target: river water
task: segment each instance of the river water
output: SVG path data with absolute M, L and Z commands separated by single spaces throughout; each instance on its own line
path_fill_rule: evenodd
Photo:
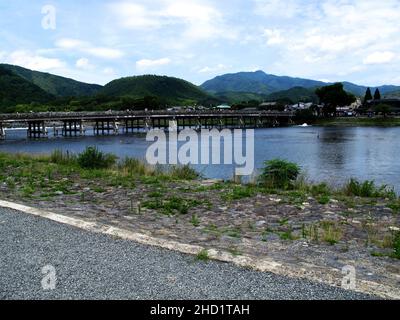
M 378 183 L 394 186 L 396 190 L 400 192 L 400 127 L 388 128 L 374 127 L 287 127 L 285 128 L 255 129 L 255 168 L 262 168 L 264 161 L 275 158 L 285 159 L 298 163 L 311 181 L 325 181 L 334 185 L 344 184 L 351 176 L 363 180 L 374 180 Z M 53 137 L 49 131 L 49 138 L 40 140 L 27 140 L 25 130 L 8 130 L 7 139 L 0 142 L 0 152 L 17 152 L 38 154 L 49 153 L 56 149 L 68 150 L 72 152 L 80 152 L 88 146 L 96 146 L 103 151 L 113 153 L 122 158 L 126 156 L 144 159 L 147 149 L 151 142 L 147 142 L 144 133 L 140 134 L 97 136 L 91 136 L 89 129 L 86 136 L 70 138 Z M 232 178 L 234 169 L 232 165 L 195 165 L 194 167 L 206 177 L 226 179 Z

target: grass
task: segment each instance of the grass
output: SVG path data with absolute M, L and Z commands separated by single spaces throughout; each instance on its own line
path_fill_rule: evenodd
M 289 230 L 281 232 L 278 233 L 279 236 L 281 240 L 289 241 L 296 240 L 296 238 L 293 234 L 291 229 L 289 229 Z
M 223 200 L 231 201 L 234 200 L 239 200 L 241 199 L 253 197 L 257 192 L 256 187 L 252 185 L 243 185 L 238 186 L 235 186 L 231 189 L 230 189 L 222 196 Z
M 167 199 L 155 198 L 150 200 L 144 201 L 142 205 L 146 208 L 151 210 L 155 210 L 160 212 L 165 215 L 171 216 L 177 214 L 185 215 L 188 214 L 189 210 L 202 204 L 202 202 L 198 200 L 188 199 L 183 198 L 175 196 L 173 196 Z
M 398 214 L 400 211 L 400 200 L 396 199 L 398 200 L 394 200 L 387 205 L 388 208 L 392 209 L 392 211 L 396 214 Z
M 385 250 L 383 251 L 377 251 L 375 250 L 371 252 L 371 255 L 375 257 L 389 257 L 395 259 L 400 259 L 400 231 L 392 231 L 392 233 L 391 234 L 386 236 L 380 244 L 379 242 L 379 247 L 383 248 Z
M 241 237 L 242 232 L 241 228 L 228 226 L 229 227 L 219 227 L 214 224 L 208 224 L 203 230 L 203 232 L 214 235 L 218 238 L 219 238 L 223 235 L 233 238 L 240 239 Z
M 331 245 L 334 245 L 340 241 L 342 237 L 342 231 L 340 227 L 337 223 L 329 221 L 324 221 L 320 223 L 320 224 L 322 231 L 321 240 Z
M 324 242 L 330 245 L 335 245 L 341 240 L 343 236 L 343 232 L 340 226 L 336 222 L 330 221 L 320 221 L 322 222 L 306 225 L 307 224 L 302 224 L 301 235 L 303 239 L 310 240 L 317 243 Z
M 201 250 L 196 256 L 196 260 L 199 261 L 209 261 L 210 259 L 208 251 L 205 249 Z
M 197 214 L 193 214 L 191 220 L 190 219 L 191 224 L 195 227 L 198 227 L 200 225 L 200 221 Z
M 237 248 L 235 247 L 230 247 L 229 250 L 228 250 L 231 255 L 235 257 L 242 255 L 241 251 Z
M 48 155 L 6 154 L 0 152 L 0 182 L 5 184 L 9 190 L 25 198 L 52 198 L 58 190 L 66 194 L 72 194 L 73 185 L 77 182 L 86 186 L 90 186 L 94 192 L 103 193 L 106 186 L 132 189 L 136 187 L 137 182 L 141 182 L 155 186 L 161 187 L 168 182 L 196 179 L 200 176 L 191 168 L 177 166 L 169 169 L 165 169 L 149 166 L 140 160 L 128 158 L 116 163 L 113 155 L 103 153 L 95 148 L 89 148 L 80 154 L 74 154 L 57 150 Z M 178 210 L 182 213 L 186 212 L 183 204 Z
M 355 179 L 351 179 L 345 186 L 343 190 L 344 194 L 348 196 L 357 196 L 367 198 L 384 198 L 395 199 L 396 195 L 393 189 L 385 185 L 378 187 L 375 185 L 374 181 L 368 181 L 360 182 Z
M 321 195 L 323 196 L 319 196 L 318 199 L 318 203 L 322 205 L 325 205 L 329 203 L 330 201 L 330 196 L 326 195 Z
M 50 194 L 55 191 L 69 192 L 74 180 L 97 181 L 102 185 L 96 190 L 102 193 L 105 186 L 120 187 L 135 190 L 137 182 L 152 186 L 158 190 L 149 195 L 150 198 L 161 198 L 164 184 L 168 182 L 198 179 L 200 175 L 194 170 L 188 166 L 175 166 L 168 168 L 164 168 L 148 165 L 138 159 L 126 158 L 114 164 L 112 155 L 105 154 L 94 148 L 89 148 L 81 154 L 74 154 L 67 152 L 55 151 L 50 155 L 46 155 L 0 154 L 0 181 L 5 183 L 11 191 L 18 186 L 22 196 L 32 197 L 38 194 L 46 193 Z M 219 191 L 223 200 L 230 201 L 254 197 L 258 193 L 272 193 L 287 196 L 290 204 L 301 207 L 308 197 L 312 196 L 321 204 L 328 204 L 332 197 L 345 202 L 350 207 L 354 207 L 354 197 L 374 198 L 386 198 L 392 200 L 388 206 L 395 212 L 400 212 L 400 203 L 393 189 L 386 186 L 377 186 L 371 181 L 360 182 L 352 178 L 343 188 L 333 188 L 324 183 L 318 184 L 308 183 L 298 172 L 298 167 L 291 163 L 282 160 L 268 161 L 263 177 L 284 177 L 283 182 L 277 184 L 284 185 L 283 189 L 266 187 L 263 180 L 259 185 L 253 184 L 240 185 L 224 182 L 217 183 L 210 186 L 200 186 L 183 193 Z M 178 210 L 184 213 L 186 210 L 185 205 L 180 205 L 171 201 L 172 208 L 179 206 Z M 61 182 L 62 178 L 67 178 L 69 182 Z M 91 160 L 94 164 L 88 164 Z

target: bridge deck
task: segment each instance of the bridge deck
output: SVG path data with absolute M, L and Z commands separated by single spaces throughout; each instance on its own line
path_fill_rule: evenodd
M 174 125 L 178 128 L 182 128 L 194 126 L 199 128 L 252 128 L 274 126 L 282 124 L 290 124 L 294 113 L 284 112 L 246 111 L 208 111 L 183 112 L 151 111 L 153 112 L 135 111 L 81 112 L 58 112 L 15 114 L 0 114 L 0 138 L 4 140 L 5 134 L 4 127 L 11 127 L 15 124 L 22 124 L 27 125 L 27 134 L 28 138 L 39 138 L 48 136 L 46 125 L 54 124 L 53 133 L 56 137 L 60 132 L 56 127 L 56 123 L 63 123 L 61 134 L 65 136 L 80 135 L 84 135 L 86 130 L 82 123 L 93 123 L 93 133 L 98 135 L 100 134 L 119 133 L 119 124 L 122 124 L 123 131 L 126 133 L 152 128 L 167 128 L 170 121 L 175 121 Z
M 141 118 L 139 119 L 164 118 L 170 119 L 177 118 L 226 118 L 237 117 L 252 118 L 256 117 L 269 118 L 291 118 L 295 115 L 290 112 L 277 112 L 255 111 L 220 111 L 216 112 L 210 111 L 182 112 L 152 111 L 153 112 L 131 111 L 112 111 L 110 112 L 56 112 L 36 113 L 14 114 L 0 114 L 0 122 L 6 123 L 19 122 L 48 121 L 64 121 L 73 120 L 92 121 L 104 119 L 119 121 L 120 120 Z

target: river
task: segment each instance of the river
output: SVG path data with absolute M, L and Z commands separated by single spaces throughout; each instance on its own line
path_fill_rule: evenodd
M 351 176 L 363 180 L 374 180 L 380 184 L 384 183 L 395 187 L 396 191 L 400 191 L 400 127 L 389 128 L 377 127 L 313 127 L 294 127 L 259 129 L 255 130 L 255 168 L 262 168 L 264 160 L 276 158 L 282 158 L 298 163 L 311 181 L 325 181 L 334 185 L 340 185 L 346 182 Z M 100 150 L 113 153 L 122 158 L 126 156 L 144 159 L 147 148 L 151 143 L 146 141 L 145 134 L 116 135 L 102 136 L 90 136 L 90 129 L 87 136 L 70 138 L 53 137 L 50 131 L 48 139 L 36 140 L 26 140 L 26 132 L 22 130 L 8 130 L 7 139 L 0 142 L 0 152 L 17 152 L 38 154 L 49 153 L 56 149 L 68 150 L 72 152 L 80 152 L 88 146 L 97 146 Z M 219 178 L 227 179 L 233 177 L 233 165 L 197 165 L 194 167 L 207 178 Z

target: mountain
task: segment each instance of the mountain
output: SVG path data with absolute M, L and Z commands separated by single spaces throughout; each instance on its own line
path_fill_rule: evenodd
M 12 108 L 19 104 L 44 103 L 48 103 L 54 99 L 54 96 L 53 96 L 34 84 L 15 74 L 11 71 L 9 69 L 5 68 L 0 65 L 0 112 L 9 112 L 16 111 Z
M 368 87 L 366 86 L 362 86 L 358 85 L 348 82 L 343 82 L 344 88 L 347 91 L 352 93 L 357 96 L 361 97 L 365 97 L 364 96 Z M 382 86 L 374 87 L 370 87 L 373 95 L 376 89 L 379 89 L 380 93 L 384 95 L 388 93 L 393 92 L 397 90 L 400 90 L 400 86 L 388 85 L 384 85 Z
M 214 96 L 222 102 L 231 104 L 254 100 L 257 101 L 264 101 L 267 97 L 267 95 L 248 92 L 237 92 L 229 91 L 227 92 L 219 92 L 214 94 Z
M 331 84 L 331 83 L 300 78 L 296 78 L 284 76 L 279 76 L 268 74 L 262 71 L 257 71 L 255 72 L 243 72 L 232 74 L 228 74 L 220 76 L 205 82 L 200 86 L 206 91 L 215 94 L 232 91 L 235 92 L 243 92 L 261 94 L 268 94 L 291 89 L 297 87 L 302 87 L 308 89 L 313 89 Z M 358 85 L 348 82 L 343 82 L 345 90 L 357 96 L 363 97 L 368 87 Z M 400 86 L 393 86 L 388 85 L 371 88 L 372 91 L 379 87 L 381 94 L 400 90 Z
M 384 93 L 384 98 L 390 99 L 393 98 L 399 99 L 400 97 L 400 90 L 396 91 L 392 91 Z
M 146 75 L 142 76 L 138 76 L 122 78 L 109 83 L 98 93 L 107 96 L 121 97 L 142 98 L 146 96 L 155 96 L 165 101 L 170 104 L 175 104 L 195 102 L 199 102 L 211 99 L 212 101 L 212 97 L 200 88 L 191 83 L 181 79 L 165 76 Z
M 17 66 L 5 64 L 0 64 L 1 67 L 9 70 L 28 81 L 44 90 L 45 91 L 50 94 L 57 97 L 69 97 L 90 96 L 95 94 L 103 87 L 96 84 L 89 84 L 77 81 L 67 78 L 47 73 L 40 72 L 31 70 Z
M 275 101 L 279 100 L 290 99 L 293 103 L 304 102 L 311 102 L 318 103 L 319 99 L 317 95 L 316 94 L 314 89 L 309 89 L 301 87 L 295 87 L 290 89 L 281 91 L 275 92 L 271 94 L 266 97 L 265 101 Z
M 262 71 L 258 71 L 254 72 L 243 72 L 219 76 L 202 84 L 201 87 L 208 92 L 213 93 L 232 91 L 237 92 L 247 92 L 267 95 L 276 92 L 290 89 L 296 87 L 312 88 L 325 85 L 324 82 L 317 81 L 299 78 L 295 78 L 284 76 L 279 76 L 267 74 Z

